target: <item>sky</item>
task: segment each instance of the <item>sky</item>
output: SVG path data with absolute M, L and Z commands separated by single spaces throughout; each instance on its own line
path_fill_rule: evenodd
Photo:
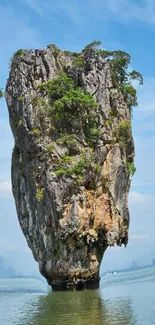
M 139 105 L 133 111 L 133 134 L 135 142 L 136 156 L 135 163 L 137 171 L 133 178 L 129 199 L 129 204 L 131 219 L 130 224 L 129 243 L 127 248 L 109 248 L 106 252 L 102 264 L 102 270 L 128 267 L 134 260 L 140 265 L 150 263 L 155 255 L 155 219 L 154 215 L 155 207 L 155 93 L 155 61 L 154 57 L 155 47 L 155 0 L 47 0 L 0 0 L 0 87 L 5 87 L 9 71 L 9 61 L 14 52 L 20 49 L 44 48 L 49 44 L 54 43 L 63 50 L 79 51 L 92 41 L 97 40 L 102 41 L 103 47 L 109 50 L 123 50 L 129 53 L 132 59 L 132 68 L 142 73 L 145 85 L 137 87 Z M 11 187 L 10 177 L 11 161 L 11 156 L 14 143 L 9 125 L 7 109 L 5 100 L 0 100 L 0 107 L 0 256 L 4 256 L 7 261 L 19 272 L 26 273 L 35 273 L 37 268 L 18 223 Z

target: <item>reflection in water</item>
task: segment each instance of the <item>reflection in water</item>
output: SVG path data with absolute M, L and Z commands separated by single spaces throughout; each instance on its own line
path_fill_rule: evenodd
M 71 324 L 80 325 L 133 325 L 137 324 L 133 314 L 132 308 L 132 304 L 130 298 L 126 297 L 120 300 L 117 298 L 104 299 L 101 295 L 101 291 L 83 291 L 81 292 L 52 292 L 47 296 L 42 296 L 40 297 L 37 310 L 39 310 L 30 322 L 25 324 L 28 325 L 73 325 Z
M 52 292 L 47 296 L 47 288 L 44 283 L 30 279 L 0 279 L 0 325 L 86 325 L 135 325 L 155 325 L 155 314 L 154 310 L 155 302 L 155 267 L 151 268 L 125 273 L 106 276 L 102 278 L 99 291 L 64 292 Z

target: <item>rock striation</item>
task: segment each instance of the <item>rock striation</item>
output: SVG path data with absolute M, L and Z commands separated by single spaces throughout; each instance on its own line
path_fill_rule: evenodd
M 100 54 L 96 55 L 93 51 L 87 51 L 77 54 L 59 50 L 55 45 L 49 45 L 46 49 L 38 50 L 19 50 L 12 60 L 11 69 L 6 88 L 6 99 L 8 107 L 11 128 L 14 136 L 15 144 L 12 157 L 12 185 L 19 222 L 22 230 L 35 259 L 38 263 L 41 274 L 45 277 L 54 290 L 97 288 L 99 284 L 99 268 L 104 252 L 108 246 L 127 245 L 129 224 L 128 195 L 131 179 L 130 167 L 133 166 L 134 156 L 134 145 L 131 130 L 131 113 L 122 93 L 113 83 L 110 63 Z M 70 102 L 75 103 L 72 114 L 69 115 L 70 106 L 60 94 L 55 97 L 52 80 L 60 85 L 56 91 L 60 89 L 66 77 L 67 86 L 70 81 L 72 87 L 84 95 L 88 96 L 95 113 L 88 109 L 89 104 L 85 105 L 85 111 L 78 111 L 78 104 L 75 99 L 70 99 Z M 94 139 L 92 134 L 86 137 L 86 127 L 89 123 L 91 133 L 91 123 L 95 123 Z

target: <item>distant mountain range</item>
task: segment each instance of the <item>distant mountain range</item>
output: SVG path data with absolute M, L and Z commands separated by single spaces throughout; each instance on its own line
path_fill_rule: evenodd
M 39 274 L 23 274 L 16 271 L 10 266 L 6 266 L 5 257 L 4 259 L 1 255 L 0 258 L 0 279 L 9 278 L 27 278 L 36 279 L 42 281 L 42 282 L 46 282 L 46 280 Z
M 13 268 L 11 267 L 5 267 L 4 264 L 3 259 L 0 255 L 0 278 L 8 278 L 6 277 L 14 276 L 15 274 L 15 272 Z
M 111 274 L 123 272 L 128 272 L 132 271 L 139 270 L 152 267 L 153 266 L 155 266 L 155 258 L 153 258 L 152 263 L 153 264 L 148 265 L 138 266 L 136 262 L 135 261 L 133 262 L 132 263 L 130 267 L 125 269 L 115 269 L 111 271 L 108 271 L 101 273 L 101 277 L 108 274 Z
M 30 278 L 35 278 L 39 279 L 43 278 L 40 276 L 39 278 L 37 275 L 33 274 L 34 275 L 26 274 L 22 274 L 16 271 L 10 266 L 6 266 L 5 260 L 6 259 L 1 256 L 0 257 L 0 278 L 27 278 L 25 277 Z

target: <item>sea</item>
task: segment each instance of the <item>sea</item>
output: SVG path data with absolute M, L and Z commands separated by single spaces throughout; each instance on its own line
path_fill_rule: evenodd
M 100 290 L 87 290 L 76 292 L 52 292 L 46 284 L 40 280 L 27 278 L 27 279 L 20 278 L 12 279 L 0 279 L 0 325 L 88 325 L 155 325 L 155 266 L 151 268 L 129 272 L 103 275 L 100 285 Z

